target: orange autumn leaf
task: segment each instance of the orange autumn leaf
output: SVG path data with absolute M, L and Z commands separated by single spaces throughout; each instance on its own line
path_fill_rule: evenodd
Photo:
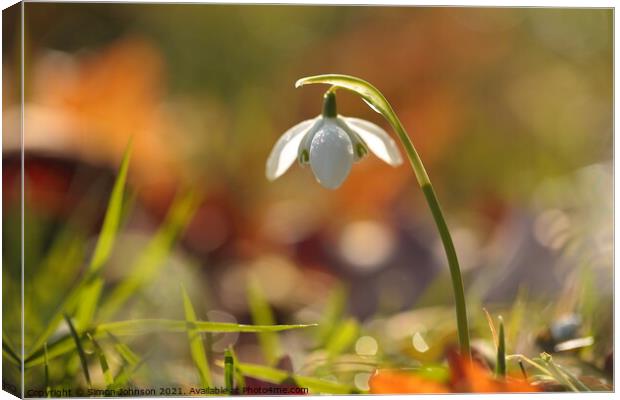
M 392 394 L 415 393 L 449 393 L 450 389 L 446 386 L 436 382 L 419 377 L 413 374 L 395 371 L 378 370 L 370 378 L 369 383 L 370 393 L 375 394 Z
M 451 375 L 450 385 L 453 392 L 491 393 L 504 392 L 537 392 L 538 390 L 526 381 L 518 378 L 508 377 L 504 380 L 496 379 L 491 371 L 475 359 L 470 361 L 462 357 L 457 353 L 453 351 L 448 353 L 448 362 L 450 367 Z
M 391 370 L 377 370 L 369 381 L 370 393 L 377 394 L 431 393 L 479 393 L 520 392 L 536 392 L 540 391 L 525 380 L 514 377 L 508 377 L 504 380 L 496 379 L 492 371 L 475 358 L 470 361 L 462 357 L 454 351 L 450 351 L 447 356 L 450 370 L 450 379 L 448 383 L 444 384 L 410 373 Z
M 166 193 L 185 177 L 187 171 L 183 166 L 177 139 L 181 133 L 175 116 L 166 98 L 166 77 L 164 61 L 159 49 L 145 38 L 130 37 L 120 39 L 103 47 L 86 52 L 66 53 L 41 49 L 33 55 L 28 77 L 29 83 L 24 105 L 25 149 L 30 152 L 43 153 L 68 159 L 79 160 L 95 165 L 117 166 L 130 138 L 133 138 L 132 179 L 148 192 L 156 191 Z M 14 104 L 6 109 L 5 129 L 18 129 L 21 117 L 19 104 Z M 21 144 L 18 140 L 7 141 L 8 150 L 18 149 Z

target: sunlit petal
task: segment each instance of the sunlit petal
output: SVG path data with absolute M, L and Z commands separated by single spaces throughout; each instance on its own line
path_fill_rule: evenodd
M 353 128 L 348 125 L 343 117 L 339 116 L 336 120 L 340 128 L 344 130 L 348 134 L 353 146 L 354 154 L 354 162 L 358 162 L 362 160 L 366 156 L 368 152 L 368 148 L 364 141 L 357 133 Z
M 297 157 L 299 146 L 305 134 L 309 132 L 317 118 L 306 120 L 294 126 L 285 132 L 279 139 L 274 146 L 266 163 L 266 175 L 268 180 L 274 180 L 283 174 L 291 165 Z
M 334 123 L 326 123 L 315 135 L 310 148 L 310 163 L 313 173 L 320 184 L 329 189 L 336 189 L 344 182 L 350 171 L 354 159 L 352 143 L 347 133 Z
M 357 118 L 344 117 L 345 122 L 362 138 L 370 150 L 380 159 L 393 166 L 397 166 L 402 164 L 403 160 L 397 145 L 387 132 L 377 125 L 373 123 Z
M 321 116 L 315 118 L 314 123 L 306 135 L 302 139 L 298 149 L 298 160 L 301 165 L 309 164 L 309 159 L 310 147 L 313 139 L 316 134 L 326 122 L 330 124 L 329 120 Z

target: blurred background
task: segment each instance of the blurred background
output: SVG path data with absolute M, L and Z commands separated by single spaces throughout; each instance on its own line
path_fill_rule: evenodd
M 357 7 L 26 3 L 25 8 L 25 117 L 26 278 L 31 308 L 27 306 L 26 349 L 42 326 L 80 273 L 96 239 L 118 166 L 130 139 L 134 138 L 128 182 L 129 199 L 118 242 L 104 271 L 104 294 L 124 279 L 165 218 L 178 193 L 193 188 L 201 200 L 165 261 L 155 267 L 125 306 L 107 314 L 108 319 L 182 317 L 179 283 L 186 285 L 201 319 L 251 323 L 245 288 L 250 274 L 258 279 L 279 323 L 322 321 L 326 300 L 344 292 L 344 315 L 353 317 L 381 351 L 406 336 L 410 357 L 419 357 L 430 348 L 422 338 L 441 324 L 414 313 L 439 306 L 448 341 L 454 340 L 448 267 L 429 211 L 407 163 L 394 169 L 372 156 L 354 166 L 345 184 L 337 192 L 321 188 L 308 169 L 296 165 L 272 184 L 264 176 L 266 158 L 278 137 L 291 126 L 320 112 L 322 87 L 293 88 L 299 77 L 324 73 L 353 74 L 371 82 L 383 92 L 403 122 L 426 165 L 445 212 L 463 269 L 472 321 L 482 316 L 482 307 L 513 310 L 515 302 L 533 304 L 525 319 L 515 321 L 510 351 L 525 352 L 542 347 L 539 332 L 568 321 L 576 326 L 574 336 L 595 336 L 584 357 L 600 368 L 612 349 L 612 9 Z M 19 282 L 19 27 L 5 10 L 3 29 L 3 177 L 5 317 L 12 315 L 9 282 Z M 176 344 L 164 340 L 168 350 L 153 351 L 153 360 L 168 359 L 165 369 L 150 371 L 155 382 L 193 379 L 185 342 Z M 234 343 L 241 359 L 264 362 L 255 338 L 231 334 L 217 340 L 214 353 Z M 356 97 L 346 92 L 339 93 L 339 113 L 368 119 L 391 131 L 385 121 Z M 302 367 L 307 343 L 294 334 L 282 336 L 295 371 Z M 69 231 L 73 239 L 50 266 L 50 251 L 62 233 Z M 472 335 L 489 339 L 488 327 L 482 318 Z M 350 351 L 364 353 L 367 339 Z M 352 381 L 363 391 L 363 378 Z

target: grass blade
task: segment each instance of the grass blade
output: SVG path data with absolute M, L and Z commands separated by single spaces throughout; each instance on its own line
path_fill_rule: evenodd
M 540 359 L 546 366 L 556 380 L 571 390 L 575 392 L 584 391 L 590 391 L 589 388 L 576 378 L 562 369 L 555 363 L 550 355 L 546 353 L 541 353 Z
M 259 325 L 271 325 L 275 324 L 275 319 L 271 308 L 265 296 L 258 280 L 252 277 L 248 283 L 247 291 L 249 306 L 253 323 Z M 277 334 L 270 332 L 263 332 L 258 334 L 259 344 L 267 364 L 274 365 L 277 361 L 281 353 L 280 348 L 280 343 Z
M 510 308 L 510 316 L 505 328 L 506 328 L 506 332 L 507 342 L 512 344 L 513 347 L 517 346 L 520 336 L 523 332 L 522 325 L 523 327 L 523 320 L 526 316 L 527 309 L 528 289 L 524 286 L 520 286 L 518 289 L 517 295 L 513 304 Z
M 69 327 L 72 337 L 80 359 L 81 364 L 84 374 L 86 380 L 89 388 L 91 387 L 91 383 L 89 371 L 85 353 L 81 344 L 80 338 L 74 326 L 69 317 L 65 314 L 64 318 Z
M 224 360 L 225 380 L 225 385 L 227 393 L 230 394 L 232 393 L 234 386 L 234 360 L 230 349 L 226 349 L 225 354 Z
M 228 351 L 229 351 L 233 361 L 234 369 L 234 379 L 237 383 L 237 387 L 244 387 L 245 385 L 245 380 L 243 374 L 238 367 L 239 363 L 239 361 L 237 357 L 233 348 L 229 347 Z
M 131 156 L 132 145 L 131 140 L 125 151 L 119 172 L 113 187 L 109 200 L 104 220 L 91 261 L 88 268 L 89 272 L 93 273 L 98 271 L 109 258 L 116 238 L 121 217 L 126 180 Z
M 209 367 L 201 334 L 196 328 L 189 328 L 188 326 L 187 333 L 190 347 L 191 355 L 199 374 L 202 387 L 205 388 L 211 387 L 212 382 Z M 185 288 L 181 287 L 182 292 L 184 309 L 186 321 L 193 324 L 198 321 L 197 320 L 195 312 Z
M 141 360 L 138 364 L 134 365 L 130 365 L 123 367 L 121 371 L 117 375 L 114 379 L 114 382 L 108 387 L 111 389 L 116 389 L 127 386 L 127 383 L 134 374 L 141 368 L 145 361 Z
M 590 391 L 592 390 L 579 379 L 566 369 L 560 365 L 559 364 L 555 364 L 556 368 L 570 379 L 580 391 Z
M 342 285 L 338 285 L 331 291 L 325 308 L 322 313 L 323 317 L 321 324 L 317 330 L 317 343 L 318 347 L 324 347 L 338 325 L 338 322 L 342 320 L 346 304 L 347 294 L 347 290 Z
M 487 320 L 489 327 L 491 331 L 494 345 L 496 349 L 497 349 L 499 345 L 497 332 L 494 325 L 492 318 L 486 308 L 482 308 L 483 311 Z
M 47 395 L 47 397 L 51 397 L 49 374 L 49 364 L 47 352 L 47 343 L 44 343 L 44 383 Z
M 107 331 L 118 336 L 133 336 L 156 332 L 185 332 L 189 329 L 195 329 L 200 332 L 209 332 L 213 333 L 224 332 L 254 333 L 265 332 L 274 332 L 311 327 L 316 325 L 271 325 L 267 326 L 259 325 L 250 325 L 221 322 L 201 321 L 189 322 L 180 320 L 158 319 L 137 319 L 135 320 L 120 321 L 100 324 L 96 329 L 97 334 L 101 331 Z
M 537 369 L 542 373 L 542 375 L 549 377 L 553 377 L 553 374 L 546 368 L 538 362 L 527 357 L 521 354 L 511 354 L 513 355 L 509 355 L 505 358 L 508 360 L 517 359 L 519 362 L 524 361 L 528 364 Z
M 205 321 L 197 321 L 193 323 L 182 320 L 160 319 L 138 319 L 134 320 L 119 321 L 100 324 L 89 331 L 97 339 L 103 339 L 106 335 L 125 336 L 137 336 L 152 333 L 168 332 L 173 333 L 183 333 L 190 329 L 195 329 L 200 332 L 216 333 L 221 332 L 255 333 L 264 332 L 275 332 L 293 329 L 300 329 L 318 326 L 316 324 L 306 325 L 299 324 L 295 325 L 273 325 L 267 326 Z M 68 334 L 49 346 L 49 357 L 52 359 L 73 350 L 75 345 Z M 26 359 L 25 367 L 29 368 L 43 363 L 43 354 L 42 350 L 34 353 Z
M 86 334 L 93 344 L 95 352 L 98 357 L 104 378 L 106 386 L 110 386 L 114 380 L 110 370 L 109 365 L 106 358 L 104 353 L 98 342 L 94 339 L 90 333 Z
M 504 324 L 503 319 L 500 315 L 499 320 L 499 331 L 497 348 L 496 371 L 496 377 L 503 380 L 506 376 L 506 358 L 505 343 Z
M 86 276 L 69 293 L 65 299 L 59 306 L 51 319 L 46 326 L 46 328 L 34 343 L 32 348 L 34 352 L 40 349 L 43 343 L 47 341 L 50 335 L 54 333 L 62 320 L 65 313 L 71 313 L 78 303 L 81 297 L 82 290 L 93 280 L 103 265 L 108 259 L 111 253 L 112 247 L 115 241 L 122 212 L 123 195 L 124 191 L 131 153 L 132 146 L 130 141 L 127 147 L 111 194 L 108 203 L 102 227 L 97 242 L 93 256 L 88 266 Z M 81 322 L 80 326 L 86 325 Z
M 99 276 L 92 281 L 85 285 L 85 286 L 81 293 L 80 300 L 75 313 L 76 326 L 81 330 L 86 329 L 92 322 L 97 308 L 100 295 L 102 291 L 104 282 Z
M 326 350 L 331 357 L 338 355 L 350 348 L 357 339 L 359 331 L 359 325 L 354 318 L 349 318 L 340 324 L 326 345 Z
M 134 366 L 138 364 L 141 361 L 139 356 L 132 351 L 126 344 L 122 342 L 115 336 L 111 333 L 107 332 L 108 337 L 114 341 L 114 345 L 115 349 L 127 364 Z
M 138 370 L 143 364 L 143 360 L 131 350 L 128 346 L 113 335 L 108 332 L 107 335 L 114 343 L 115 350 L 116 350 L 123 360 L 123 364 L 118 372 L 109 388 L 114 389 L 126 386 L 126 384 L 130 379 Z
M 21 362 L 20 358 L 17 354 L 9 344 L 9 343 L 3 335 L 2 347 L 3 355 L 10 361 L 14 364 L 18 366 L 21 366 Z
M 113 316 L 134 293 L 157 277 L 164 262 L 168 256 L 176 239 L 185 228 L 196 208 L 200 199 L 192 191 L 179 196 L 174 201 L 162 226 L 132 266 L 130 275 L 120 283 L 118 287 L 112 292 L 107 300 L 102 306 L 98 315 L 103 320 L 108 319 Z

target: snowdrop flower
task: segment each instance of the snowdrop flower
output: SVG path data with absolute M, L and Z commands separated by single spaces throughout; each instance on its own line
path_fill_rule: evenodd
M 318 182 L 323 186 L 330 189 L 336 189 L 343 183 L 350 171 L 353 163 L 359 161 L 366 156 L 369 150 L 382 160 L 393 166 L 399 166 L 402 162 L 402 158 L 395 142 L 382 128 L 370 122 L 361 119 L 341 116 L 337 114 L 335 95 L 333 91 L 329 91 L 325 94 L 322 114 L 312 119 L 304 121 L 292 127 L 283 134 L 275 144 L 267 161 L 266 168 L 266 176 L 271 182 L 285 173 L 296 159 L 303 166 L 309 164 Z

